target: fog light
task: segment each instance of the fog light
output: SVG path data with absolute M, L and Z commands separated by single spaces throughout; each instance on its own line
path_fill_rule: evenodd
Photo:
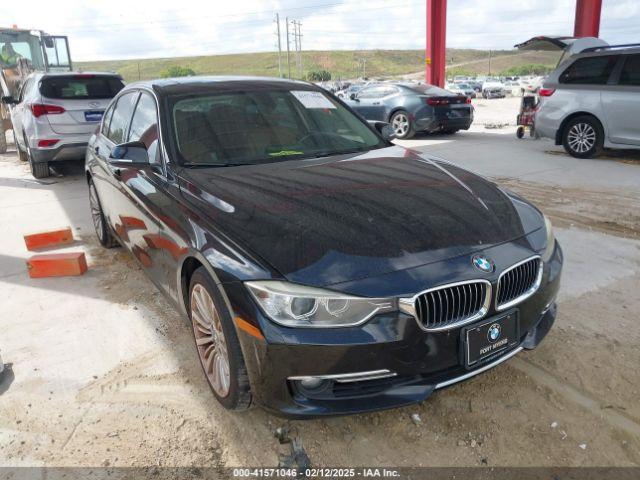
M 301 386 L 307 389 L 316 389 L 324 384 L 326 380 L 321 379 L 323 378 L 311 377 L 300 381 Z

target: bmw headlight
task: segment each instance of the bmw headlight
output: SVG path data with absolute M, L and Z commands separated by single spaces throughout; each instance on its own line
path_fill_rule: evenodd
M 544 217 L 546 233 L 547 238 L 546 243 L 546 247 L 542 255 L 543 262 L 548 262 L 553 254 L 555 247 L 555 237 L 554 237 L 552 225 L 549 219 L 545 215 Z
M 245 283 L 250 292 L 266 315 L 275 322 L 282 325 L 292 327 L 341 327 L 357 325 L 363 323 L 376 314 L 396 310 L 396 299 L 380 299 L 366 298 L 348 295 L 317 288 L 304 286 L 281 281 L 252 281 Z

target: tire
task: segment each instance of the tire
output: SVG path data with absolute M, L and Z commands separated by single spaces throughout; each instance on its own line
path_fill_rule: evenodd
M 30 161 L 31 172 L 34 178 L 39 179 L 46 178 L 50 176 L 50 174 L 48 162 L 43 162 L 35 163 L 32 161 Z
M 412 137 L 415 133 L 413 124 L 408 113 L 404 110 L 400 110 L 393 113 L 390 118 L 389 122 L 393 128 L 395 132 L 398 139 L 407 139 Z
M 95 231 L 100 244 L 106 248 L 112 248 L 120 245 L 119 244 L 105 218 L 97 192 L 93 180 L 89 179 L 89 197 L 91 213 Z
M 522 126 L 518 126 L 517 128 L 516 135 L 518 139 L 522 139 L 524 137 L 525 131 L 524 127 Z
M 223 407 L 229 410 L 247 410 L 251 404 L 251 398 L 250 387 L 245 363 L 232 319 L 220 292 L 204 267 L 200 267 L 192 274 L 189 291 L 189 317 L 191 321 L 195 347 L 206 379 L 215 397 Z
M 25 162 L 25 163 L 29 161 L 29 159 L 27 151 L 23 151 L 20 147 L 17 141 L 16 142 L 16 147 L 18 151 L 19 159 L 20 161 Z M 27 140 L 26 141 L 26 136 L 23 132 L 23 140 L 25 144 L 25 149 L 28 145 Z
M 565 151 L 575 158 L 591 158 L 597 155 L 602 150 L 602 146 L 604 142 L 604 133 L 599 121 L 592 116 L 586 115 L 573 118 L 565 125 L 562 136 L 562 143 Z
M 0 154 L 3 154 L 7 152 L 7 148 L 6 133 L 3 122 L 2 116 L 0 114 Z
M 31 172 L 34 178 L 39 179 L 46 178 L 50 176 L 50 174 L 48 162 L 34 162 L 30 147 L 26 143 L 26 153 L 28 162 L 30 166 Z

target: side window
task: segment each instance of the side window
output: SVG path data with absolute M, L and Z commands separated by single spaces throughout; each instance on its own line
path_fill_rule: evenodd
M 150 94 L 143 92 L 141 94 L 132 119 L 128 141 L 140 141 L 144 143 L 148 150 L 150 162 L 157 163 L 158 145 L 158 131 L 157 110 L 155 101 Z
M 127 128 L 132 115 L 136 100 L 138 95 L 137 92 L 131 92 L 123 95 L 119 98 L 113 112 L 108 131 L 107 137 L 116 144 L 124 143 L 126 136 Z
M 560 75 L 559 82 L 562 84 L 581 84 L 602 85 L 606 84 L 617 61 L 618 56 L 610 56 L 585 57 L 577 60 L 571 65 Z
M 380 98 L 383 96 L 384 92 L 384 87 L 372 87 L 364 89 L 358 94 L 359 99 L 360 98 Z
M 108 136 L 108 132 L 110 124 L 114 109 L 114 105 L 111 105 L 104 115 L 102 123 L 101 132 L 104 136 Z
M 619 81 L 619 85 L 636 86 L 640 86 L 640 53 L 635 55 L 629 55 L 625 60 L 624 65 L 622 69 Z

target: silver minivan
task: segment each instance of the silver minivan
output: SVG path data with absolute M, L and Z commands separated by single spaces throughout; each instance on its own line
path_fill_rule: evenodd
M 547 77 L 539 91 L 540 102 L 535 119 L 535 129 L 537 136 L 551 138 L 558 145 L 562 144 L 567 152 L 574 157 L 587 158 L 595 156 L 602 148 L 623 149 L 640 149 L 640 122 L 638 118 L 640 110 L 640 44 L 636 46 L 603 46 L 588 48 L 577 54 L 563 58 L 557 68 Z
M 60 160 L 83 160 L 89 138 L 100 123 L 103 113 L 110 101 L 125 85 L 119 75 L 111 73 L 65 73 L 35 73 L 27 77 L 20 90 L 17 98 L 8 100 L 12 103 L 11 115 L 16 143 L 21 160 L 29 162 L 33 176 L 37 178 L 49 177 L 49 164 Z

